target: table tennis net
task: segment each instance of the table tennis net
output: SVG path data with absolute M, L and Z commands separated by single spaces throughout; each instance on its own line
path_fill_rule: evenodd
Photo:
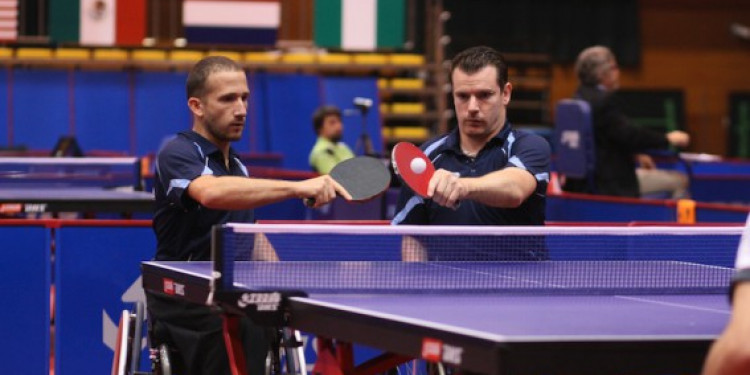
M 241 288 L 251 290 L 299 290 L 310 293 L 485 293 L 624 294 L 726 293 L 743 227 L 445 227 L 259 224 L 255 225 L 229 224 L 216 228 L 214 235 L 214 268 L 222 277 L 217 288 Z

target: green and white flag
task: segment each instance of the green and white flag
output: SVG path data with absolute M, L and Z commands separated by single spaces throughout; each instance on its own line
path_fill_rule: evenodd
M 381 49 L 401 49 L 405 41 L 405 0 L 315 0 L 314 19 L 314 41 L 317 46 L 325 48 L 331 48 L 354 51 L 371 51 Z

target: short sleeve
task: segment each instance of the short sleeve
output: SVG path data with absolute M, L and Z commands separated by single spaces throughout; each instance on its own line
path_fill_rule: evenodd
M 513 146 L 510 152 L 509 164 L 529 171 L 533 174 L 549 172 L 550 155 L 551 153 L 549 143 L 542 137 L 532 134 L 528 134 L 519 138 Z
M 509 166 L 514 166 L 528 171 L 534 176 L 537 181 L 537 192 L 545 193 L 549 180 L 550 158 L 551 150 L 548 142 L 543 138 L 534 134 L 527 134 L 519 138 L 513 146 L 511 150 L 508 162 Z
M 175 141 L 164 147 L 157 157 L 157 175 L 159 182 L 163 188 L 167 201 L 172 205 L 183 208 L 194 201 L 185 195 L 188 186 L 192 180 L 204 174 L 207 169 L 205 163 L 205 158 L 196 150 L 189 147 L 179 146 L 179 141 Z
M 750 269 L 750 215 L 749 215 L 741 237 L 739 245 L 735 264 L 735 268 L 739 270 L 746 269 Z

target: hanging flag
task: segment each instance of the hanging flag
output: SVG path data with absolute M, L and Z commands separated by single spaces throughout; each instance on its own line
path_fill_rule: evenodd
M 316 0 L 314 12 L 314 40 L 316 45 L 320 47 L 357 51 L 370 51 L 380 49 L 397 49 L 402 48 L 405 41 L 405 0 Z
M 49 0 L 49 32 L 51 40 L 58 43 L 76 43 L 91 46 L 140 45 L 146 33 L 146 0 Z
M 116 4 L 116 0 L 80 0 L 80 37 L 79 41 L 81 45 L 104 46 L 110 46 L 115 44 Z
M 116 26 L 115 41 L 117 46 L 141 46 L 146 35 L 146 22 L 147 18 L 146 7 L 146 0 L 117 0 L 116 13 Z
M 17 39 L 18 33 L 18 0 L 0 0 L 0 41 L 13 41 Z
M 80 16 L 80 5 L 79 1 L 60 0 L 49 0 L 49 8 L 48 13 L 49 21 L 49 33 L 51 41 L 58 43 L 75 43 L 79 42 Z
M 281 8 L 279 0 L 183 0 L 183 15 L 184 35 L 189 44 L 240 45 L 260 45 L 273 46 L 276 42 L 280 20 Z

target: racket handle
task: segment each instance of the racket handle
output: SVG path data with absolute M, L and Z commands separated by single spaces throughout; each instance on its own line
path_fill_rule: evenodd
M 303 204 L 307 207 L 311 208 L 315 205 L 316 201 L 315 198 L 307 198 L 303 199 Z

